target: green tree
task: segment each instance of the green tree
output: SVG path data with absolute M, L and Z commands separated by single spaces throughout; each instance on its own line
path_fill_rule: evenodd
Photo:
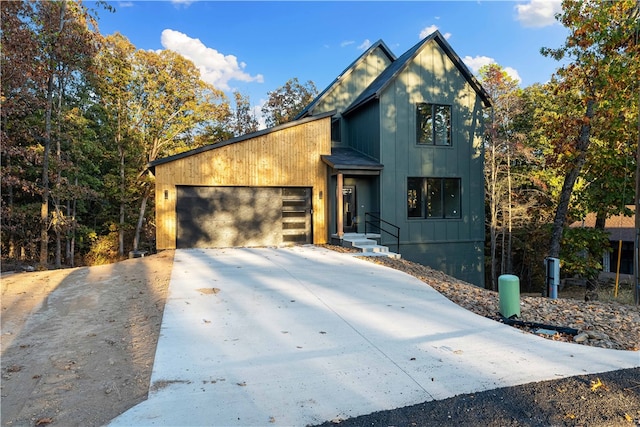
M 126 219 L 128 201 L 130 197 L 131 175 L 127 170 L 128 164 L 127 159 L 135 159 L 134 128 L 133 118 L 130 113 L 134 101 L 132 89 L 134 74 L 134 66 L 133 61 L 136 48 L 119 32 L 104 38 L 101 48 L 96 57 L 97 72 L 94 76 L 94 83 L 100 104 L 104 113 L 103 132 L 108 132 L 117 152 L 118 173 L 107 172 L 105 179 L 118 200 L 119 209 L 118 228 L 118 256 L 124 256 Z
M 304 84 L 300 83 L 297 78 L 292 78 L 285 83 L 284 86 L 280 87 L 275 90 L 268 93 L 268 100 L 262 108 L 266 124 L 270 128 L 293 120 L 300 111 L 315 98 L 318 93 L 316 86 L 312 81 L 308 81 Z
M 139 50 L 135 53 L 135 75 L 133 85 L 133 124 L 139 135 L 137 139 L 141 145 L 142 158 L 138 158 L 140 205 L 133 246 L 134 251 L 139 249 L 140 234 L 144 221 L 147 203 L 152 191 L 152 180 L 146 169 L 146 165 L 162 156 L 174 154 L 190 146 L 196 133 L 207 127 L 221 122 L 228 114 L 228 106 L 223 93 L 200 79 L 200 73 L 193 63 L 173 51 L 165 50 L 159 53 Z
M 638 2 L 634 0 L 624 0 L 613 2 L 563 0 L 563 11 L 558 18 L 569 31 L 569 35 L 562 47 L 555 49 L 543 48 L 541 53 L 559 60 L 568 59 L 567 63 L 556 71 L 557 88 L 554 98 L 566 109 L 559 111 L 555 126 L 548 129 L 549 139 L 556 148 L 555 153 L 558 164 L 562 164 L 564 178 L 554 219 L 549 251 L 549 256 L 559 257 L 564 226 L 567 220 L 573 190 L 587 160 L 596 128 L 609 126 L 602 118 L 610 108 L 623 112 L 628 105 L 626 94 L 635 90 L 638 77 L 638 46 L 635 35 L 638 30 Z M 596 132 L 607 133 L 601 129 Z

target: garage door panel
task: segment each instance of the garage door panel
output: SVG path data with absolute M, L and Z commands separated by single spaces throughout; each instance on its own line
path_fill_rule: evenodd
M 303 216 L 310 217 L 310 210 L 295 200 L 301 195 L 310 196 L 310 189 L 294 189 L 289 196 L 290 191 L 279 188 L 245 187 L 178 187 L 178 198 L 176 210 L 178 223 L 177 248 L 198 247 L 267 246 L 278 246 L 284 243 L 310 243 L 310 220 Z M 307 225 L 309 230 L 300 230 L 303 224 Z M 291 215 L 299 217 L 291 219 Z M 295 233 L 295 238 L 289 237 Z

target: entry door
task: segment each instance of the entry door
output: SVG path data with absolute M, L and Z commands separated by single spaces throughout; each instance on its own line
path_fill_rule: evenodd
M 343 228 L 344 232 L 349 233 L 353 233 L 357 232 L 357 225 L 356 221 L 357 213 L 356 190 L 356 186 L 343 186 Z

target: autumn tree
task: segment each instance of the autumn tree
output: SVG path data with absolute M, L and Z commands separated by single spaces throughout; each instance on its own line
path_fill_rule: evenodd
M 47 2 L 5 2 L 2 8 L 2 47 L 3 74 L 10 68 L 15 79 L 7 79 L 7 74 L 3 75 L 3 99 L 8 98 L 10 107 L 2 119 L 16 123 L 7 128 L 5 142 L 11 155 L 7 162 L 26 154 L 40 166 L 39 181 L 30 179 L 31 185 L 21 187 L 40 196 L 39 263 L 42 269 L 47 267 L 49 254 L 49 230 L 53 225 L 58 245 L 61 237 L 62 211 L 58 208 L 61 201 L 58 197 L 62 183 L 61 126 L 65 111 L 69 108 L 68 95 L 82 83 L 91 66 L 91 61 L 95 48 L 95 15 L 77 1 L 60 0 Z M 52 195 L 57 206 L 52 221 L 50 206 Z M 60 252 L 57 246 L 56 255 L 56 265 L 60 264 Z M 52 149 L 54 149 L 54 167 L 52 170 Z M 51 182 L 58 191 L 52 194 Z
M 512 232 L 515 207 L 513 201 L 514 186 L 512 176 L 512 163 L 516 156 L 521 155 L 526 151 L 518 148 L 522 140 L 516 132 L 513 125 L 514 119 L 521 111 L 521 100 L 518 82 L 510 77 L 503 68 L 496 64 L 491 64 L 481 68 L 479 73 L 482 84 L 492 100 L 493 106 L 487 121 L 487 127 L 485 154 L 485 179 L 488 209 L 489 213 L 488 224 L 490 239 L 491 279 L 492 289 L 497 290 L 497 282 L 498 270 L 503 273 L 512 273 Z M 498 236 L 502 237 L 502 253 L 500 257 L 501 263 L 500 270 L 497 265 Z
M 258 120 L 252 110 L 249 97 L 245 96 L 238 92 L 234 92 L 233 96 L 234 96 L 235 107 L 233 108 L 231 118 L 227 127 L 235 137 L 240 136 L 254 132 L 258 130 L 259 126 Z
M 132 111 L 133 128 L 138 132 L 142 155 L 137 161 L 140 199 L 138 219 L 135 230 L 133 250 L 138 251 L 140 242 L 140 234 L 144 221 L 147 203 L 152 191 L 152 178 L 147 172 L 147 164 L 163 156 L 170 155 L 188 148 L 196 133 L 207 126 L 213 126 L 228 116 L 228 105 L 222 92 L 201 80 L 199 71 L 192 62 L 172 51 L 164 50 L 159 53 L 139 50 L 135 52 Z
M 308 81 L 304 84 L 300 83 L 297 78 L 292 78 L 283 85 L 275 90 L 268 93 L 268 100 L 262 108 L 262 111 L 265 117 L 266 125 L 270 127 L 276 126 L 293 120 L 299 112 L 317 96 L 318 92 L 316 86 L 312 81 Z
M 623 115 L 630 114 L 628 100 L 637 88 L 639 63 L 638 46 L 635 35 L 638 30 L 638 2 L 634 0 L 624 0 L 612 2 L 564 0 L 562 4 L 563 12 L 557 17 L 570 32 L 562 47 L 556 49 L 542 48 L 542 54 L 567 62 L 555 74 L 557 89 L 554 98 L 563 101 L 558 103 L 567 107 L 557 117 L 553 126 L 548 126 L 549 137 L 555 148 L 556 162 L 563 172 L 563 182 L 554 219 L 549 251 L 550 256 L 559 257 L 564 226 L 566 222 L 574 188 L 592 148 L 592 140 L 596 132 L 606 134 L 604 130 L 610 124 L 604 119 L 609 111 L 616 111 Z

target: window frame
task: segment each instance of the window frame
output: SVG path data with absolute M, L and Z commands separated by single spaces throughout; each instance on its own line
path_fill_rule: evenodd
M 407 177 L 407 185 L 406 189 L 407 201 L 407 220 L 458 220 L 462 218 L 462 179 L 459 177 L 413 177 Z M 449 186 L 454 183 L 454 192 Z M 448 200 L 447 195 L 453 196 Z M 436 198 L 433 201 L 434 194 Z
M 421 146 L 453 147 L 452 124 L 453 109 L 451 104 L 443 104 L 423 102 L 418 102 L 416 105 L 416 145 Z M 442 143 L 442 132 L 437 129 L 443 127 L 433 118 L 441 117 L 437 110 L 442 109 L 447 112 L 446 119 L 446 141 Z M 427 126 L 429 129 L 425 129 Z

